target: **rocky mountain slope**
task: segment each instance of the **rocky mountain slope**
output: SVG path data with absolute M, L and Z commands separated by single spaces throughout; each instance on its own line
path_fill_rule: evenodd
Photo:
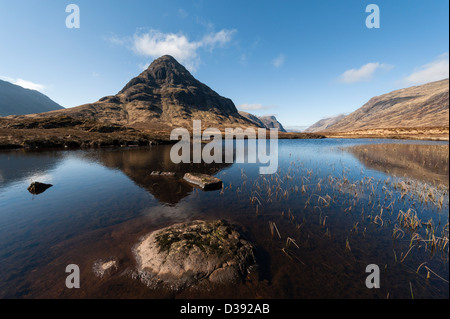
M 255 124 L 260 127 L 268 129 L 273 128 L 278 128 L 280 132 L 286 132 L 286 131 L 282 125 L 276 118 L 275 116 L 256 116 L 250 113 L 242 111 L 239 111 L 239 114 Z
M 229 99 L 221 96 L 210 88 L 193 77 L 187 69 L 170 56 L 166 55 L 157 59 L 142 73 L 128 82 L 122 90 L 115 95 L 105 97 L 96 102 L 64 110 L 34 115 L 40 117 L 61 115 L 98 121 L 106 121 L 112 123 L 137 127 L 141 129 L 161 129 L 180 126 L 187 127 L 192 126 L 192 119 L 202 120 L 202 125 L 221 127 L 222 126 L 252 126 L 253 123 L 240 116 L 233 102 Z
M 317 132 L 321 132 L 325 130 L 341 120 L 345 117 L 344 113 L 336 116 L 332 117 L 325 118 L 315 123 L 303 131 L 309 133 Z
M 56 110 L 63 109 L 63 107 L 55 102 L 45 95 L 37 91 L 24 88 L 6 81 L 0 80 L 0 116 L 17 115 L 31 114 Z
M 323 130 L 326 132 L 348 132 L 366 130 L 387 129 L 438 128 L 449 128 L 449 79 L 443 80 L 394 91 L 371 99 L 359 109 Z

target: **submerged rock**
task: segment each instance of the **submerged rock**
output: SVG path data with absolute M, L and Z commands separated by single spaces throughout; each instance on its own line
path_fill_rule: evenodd
M 213 176 L 205 174 L 195 173 L 186 173 L 184 176 L 184 180 L 201 188 L 204 190 L 214 190 L 221 189 L 222 187 L 222 181 L 219 179 Z
M 154 288 L 161 284 L 168 288 L 179 289 L 196 284 L 205 280 L 215 283 L 224 283 L 237 281 L 247 274 L 255 262 L 253 251 L 253 247 L 249 242 L 245 241 L 234 227 L 223 221 L 197 221 L 193 222 L 177 224 L 151 233 L 144 237 L 135 247 L 134 252 L 137 262 L 137 277 L 150 287 Z
M 149 174 L 152 176 L 156 176 L 171 177 L 175 177 L 176 175 L 176 173 L 174 172 L 169 172 L 157 171 L 153 171 Z
M 103 278 L 105 274 L 110 274 L 115 270 L 118 268 L 118 262 L 116 258 L 115 257 L 111 257 L 107 259 L 100 259 L 95 262 L 93 266 L 93 271 L 95 275 L 101 278 Z
M 30 185 L 27 189 L 30 193 L 36 195 L 40 194 L 44 192 L 49 188 L 53 186 L 54 185 L 37 182 L 34 182 L 30 184 Z

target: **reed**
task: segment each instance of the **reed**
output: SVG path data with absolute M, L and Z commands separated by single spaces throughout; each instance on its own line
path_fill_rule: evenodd
M 273 222 L 269 221 L 269 225 L 271 233 L 272 239 L 274 236 L 274 230 L 275 230 L 280 240 L 282 238 L 275 223 L 276 222 Z
M 348 236 L 346 239 L 346 251 L 347 249 L 350 253 L 351 251 L 351 247 L 350 246 Z

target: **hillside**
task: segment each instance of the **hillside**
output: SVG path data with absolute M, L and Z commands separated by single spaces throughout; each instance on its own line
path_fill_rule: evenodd
M 354 132 L 356 131 L 384 129 L 390 130 L 397 129 L 406 129 L 445 128 L 449 128 L 449 79 L 428 83 L 423 85 L 397 90 L 371 99 L 360 108 L 324 130 L 324 132 Z
M 255 124 L 260 127 L 268 129 L 273 128 L 278 128 L 280 132 L 286 132 L 286 131 L 282 125 L 276 118 L 275 116 L 256 116 L 250 113 L 242 111 L 239 111 L 239 114 Z
M 62 109 L 64 108 L 45 95 L 37 91 L 24 88 L 6 81 L 0 80 L 0 116 L 19 115 L 38 113 Z
M 325 118 L 321 120 L 320 120 L 303 131 L 309 133 L 317 132 L 321 132 L 325 130 L 338 122 L 344 118 L 345 117 L 344 113 L 336 116 L 332 117 Z

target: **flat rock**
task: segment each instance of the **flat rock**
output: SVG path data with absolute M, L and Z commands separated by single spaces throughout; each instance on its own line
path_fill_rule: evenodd
M 137 263 L 137 269 L 136 276 L 150 287 L 155 288 L 159 285 L 176 290 L 189 286 L 195 285 L 206 280 L 215 283 L 227 283 L 239 280 L 248 273 L 250 269 L 255 263 L 252 245 L 246 241 L 241 241 L 242 237 L 233 226 L 224 221 L 196 221 L 187 223 L 176 224 L 153 232 L 147 235 L 135 246 L 133 250 Z
M 213 176 L 205 174 L 195 173 L 186 173 L 183 179 L 191 184 L 192 184 L 199 187 L 204 190 L 214 190 L 221 189 L 222 187 L 222 181 L 219 179 Z

